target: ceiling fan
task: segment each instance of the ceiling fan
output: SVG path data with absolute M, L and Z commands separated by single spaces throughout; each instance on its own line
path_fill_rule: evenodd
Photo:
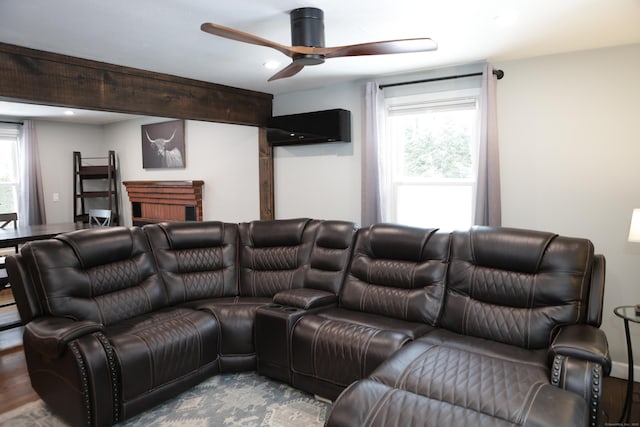
M 293 9 L 290 13 L 292 46 L 285 45 L 251 34 L 213 23 L 203 23 L 200 30 L 222 37 L 251 44 L 273 48 L 292 58 L 292 63 L 271 77 L 269 81 L 290 77 L 298 73 L 306 66 L 324 63 L 326 59 L 339 57 L 406 53 L 432 51 L 437 49 L 437 44 L 429 38 L 418 38 L 382 41 L 332 47 L 325 47 L 324 30 L 324 14 L 321 9 L 310 7 Z

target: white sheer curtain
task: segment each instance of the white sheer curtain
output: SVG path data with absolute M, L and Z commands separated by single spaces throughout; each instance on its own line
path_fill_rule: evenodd
M 481 120 L 479 144 L 479 152 L 477 185 L 475 194 L 473 223 L 477 225 L 501 226 L 501 205 L 499 159 L 497 119 L 497 108 L 496 95 L 497 79 L 490 64 L 486 63 L 483 69 L 481 94 L 480 98 Z
M 35 123 L 31 120 L 25 120 L 18 136 L 18 150 L 20 173 L 20 197 L 18 217 L 20 225 L 33 225 L 46 223 L 46 219 L 43 188 L 36 130 Z
M 364 135 L 362 143 L 362 176 L 361 225 L 365 227 L 372 224 L 385 221 L 385 210 L 386 203 L 383 183 L 385 178 L 384 155 L 384 148 L 381 140 L 384 134 L 385 112 L 383 94 L 377 82 L 367 82 L 365 90 Z
M 496 94 L 497 80 L 490 63 L 483 64 L 481 95 L 480 100 L 481 120 L 479 144 L 478 173 L 473 202 L 473 224 L 480 225 L 501 226 L 501 206 Z M 389 153 L 384 153 L 385 145 L 381 142 L 384 136 L 385 112 L 384 95 L 375 81 L 366 84 L 365 99 L 364 126 L 364 137 L 362 145 L 362 226 L 388 220 L 388 201 L 384 191 L 388 186 L 388 169 L 385 162 L 389 160 Z

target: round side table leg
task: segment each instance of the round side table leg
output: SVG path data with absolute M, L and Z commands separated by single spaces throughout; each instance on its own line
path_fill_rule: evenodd
M 634 368 L 633 355 L 630 335 L 629 328 L 629 321 L 626 319 L 624 319 L 625 332 L 626 338 L 628 362 L 628 375 L 626 395 L 623 411 L 619 423 L 628 423 L 630 418 L 631 412 L 632 401 L 634 384 Z

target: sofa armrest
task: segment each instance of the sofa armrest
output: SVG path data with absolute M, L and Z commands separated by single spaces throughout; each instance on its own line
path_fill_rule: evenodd
M 557 355 L 565 356 L 581 360 L 590 361 L 601 365 L 603 370 L 604 375 L 609 375 L 611 368 L 611 358 L 609 352 L 607 339 L 603 331 L 593 326 L 581 324 L 567 326 L 562 328 L 553 341 L 549 349 L 550 353 L 550 359 L 554 359 Z
M 273 299 L 274 303 L 298 308 L 306 310 L 319 307 L 335 305 L 337 302 L 337 296 L 333 293 L 326 291 L 309 288 L 297 288 L 295 289 L 291 289 L 277 293 Z
M 601 409 L 602 403 L 603 381 L 604 375 L 602 366 L 598 363 L 591 361 L 558 354 L 554 358 L 551 370 L 551 384 L 556 387 L 576 393 L 587 401 L 589 410 L 588 419 L 590 427 L 596 427 L 601 425 L 600 421 L 602 417 L 602 413 Z
M 80 337 L 105 330 L 102 325 L 91 321 L 75 321 L 67 318 L 51 317 L 41 317 L 33 320 L 26 325 L 24 335 L 25 344 L 42 354 L 55 357 L 59 357 L 63 354 L 67 347 L 68 343 Z
M 551 368 L 551 384 L 563 389 L 571 391 L 585 398 L 589 404 L 589 425 L 593 427 L 599 425 L 601 416 L 602 384 L 604 377 L 608 375 L 611 369 L 611 360 L 608 349 L 608 344 L 604 332 L 594 326 L 582 324 L 563 327 L 553 341 L 549 349 L 549 356 L 553 360 Z

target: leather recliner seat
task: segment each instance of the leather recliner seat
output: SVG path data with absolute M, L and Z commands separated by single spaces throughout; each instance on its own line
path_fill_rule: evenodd
M 477 425 L 481 426 L 520 425 L 548 425 L 571 426 L 596 425 L 601 389 L 599 382 L 603 369 L 610 369 L 606 343 L 597 343 L 600 350 L 568 362 L 576 355 L 573 340 L 556 334 L 559 329 L 573 336 L 590 333 L 583 325 L 597 320 L 588 318 L 586 307 L 594 255 L 592 244 L 587 240 L 561 237 L 550 233 L 510 229 L 475 228 L 470 231 L 452 233 L 447 280 L 447 292 L 438 328 L 400 349 L 366 379 L 355 384 L 336 401 L 327 426 L 372 425 L 398 426 L 419 424 L 418 419 L 426 425 Z M 574 379 L 565 378 L 567 363 L 574 363 Z M 565 390 L 557 389 L 562 377 Z
M 107 424 L 130 417 L 194 385 L 218 372 L 218 355 L 216 349 L 218 325 L 209 313 L 169 305 L 165 286 L 158 272 L 144 232 L 137 228 L 111 228 L 87 233 L 72 233 L 23 247 L 21 253 L 27 262 L 44 315 L 30 321 L 24 333 L 24 350 L 33 387 L 51 407 L 60 411 L 72 425 Z
M 379 224 L 358 232 L 351 261 L 340 294 L 339 306 L 325 309 L 302 317 L 295 326 L 291 337 L 293 381 L 295 386 L 333 400 L 343 389 L 354 381 L 367 376 L 380 364 L 405 344 L 431 331 L 441 309 L 449 241 L 448 235 L 438 233 L 434 230 Z
M 282 290 L 302 287 L 304 271 L 320 221 L 303 219 L 290 220 L 253 222 L 236 224 L 211 222 L 206 224 L 191 222 L 162 224 L 145 226 L 144 230 L 148 234 L 158 261 L 158 265 L 171 297 L 170 303 L 208 312 L 216 319 L 219 327 L 220 371 L 256 370 L 256 354 L 254 346 L 254 321 L 257 308 L 272 303 L 274 295 Z
M 353 223 L 342 221 L 324 221 L 319 224 L 308 262 L 303 271 L 302 287 L 283 290 L 274 295 L 272 304 L 258 308 L 255 321 L 256 327 L 255 339 L 258 358 L 258 373 L 277 379 L 292 383 L 291 359 L 293 351 L 291 340 L 292 329 L 301 317 L 336 305 L 338 297 L 351 256 L 357 227 Z

